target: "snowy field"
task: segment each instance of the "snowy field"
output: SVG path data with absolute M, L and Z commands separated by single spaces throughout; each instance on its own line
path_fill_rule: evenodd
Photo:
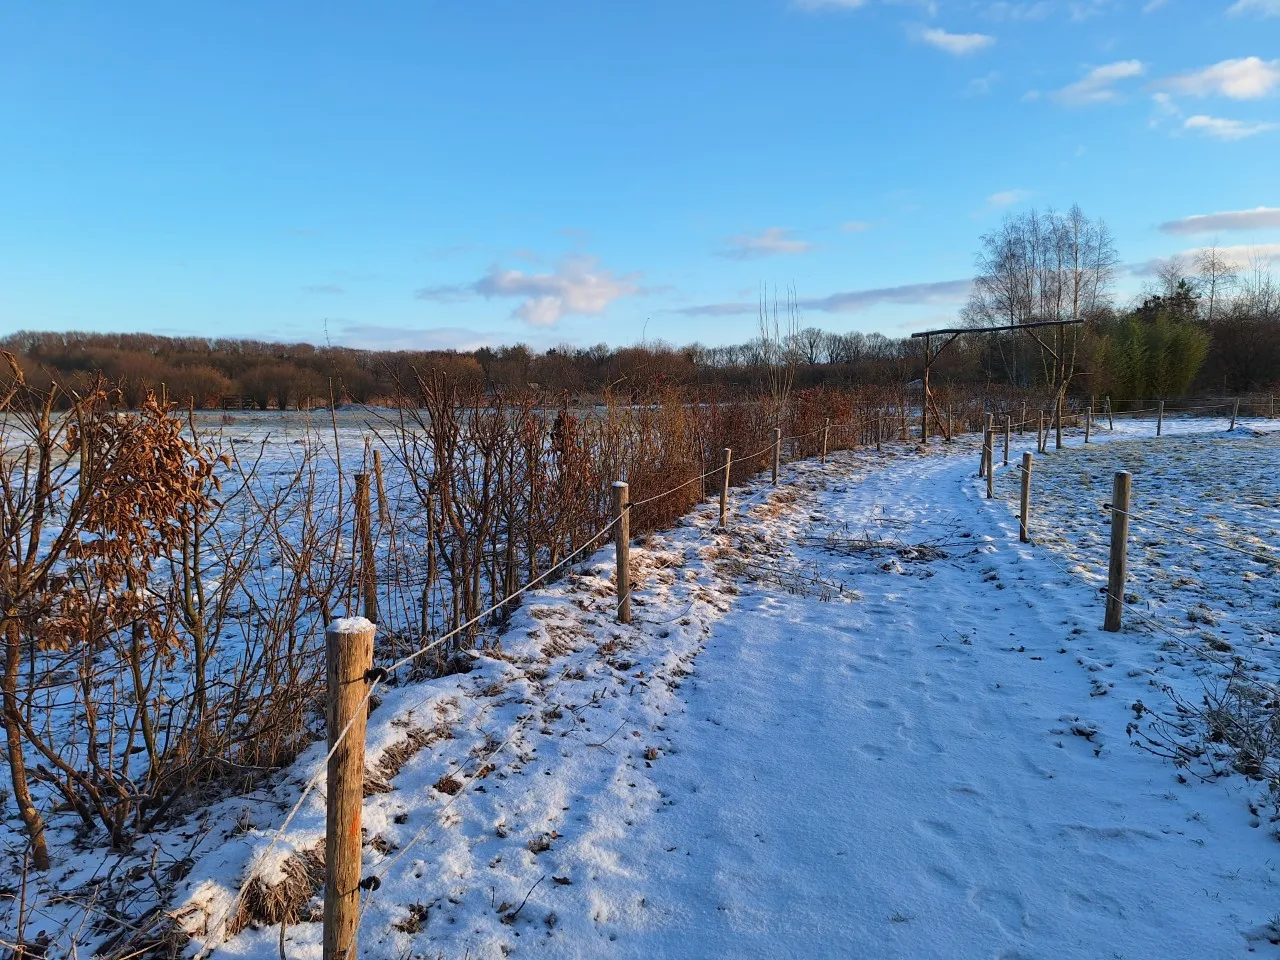
M 613 549 L 602 549 L 561 582 L 528 595 L 506 634 L 464 675 L 382 689 L 369 724 L 367 770 L 382 786 L 365 800 L 364 876 L 379 882 L 364 898 L 359 955 L 380 958 L 620 957 L 1121 958 L 1280 956 L 1277 808 L 1265 785 L 1205 756 L 1180 765 L 1135 744 L 1177 697 L 1197 697 L 1242 663 L 1261 682 L 1280 681 L 1280 598 L 1273 561 L 1280 545 L 1276 422 L 1250 421 L 1228 435 L 1225 420 L 1170 420 L 1157 441 L 1153 422 L 1123 419 L 1086 449 L 1072 430 L 1067 449 L 1036 456 L 1032 545 L 1017 542 L 1017 460 L 1035 437 L 1014 438 L 1010 467 L 997 467 L 995 501 L 976 477 L 977 438 L 936 445 L 927 456 L 899 444 L 787 466 L 781 486 L 735 490 L 728 531 L 718 530 L 713 502 L 693 511 L 676 530 L 633 544 L 633 624 L 614 623 Z M 215 806 L 200 821 L 155 838 L 159 861 L 192 864 L 172 913 L 195 938 L 190 949 L 221 958 L 320 958 L 319 898 L 312 896 L 300 923 L 245 922 L 289 884 L 309 892 L 324 830 L 323 780 L 281 834 L 281 825 L 324 756 L 316 743 L 269 789 Z M 1135 473 L 1126 629 L 1102 633 L 1110 480 L 1116 468 Z

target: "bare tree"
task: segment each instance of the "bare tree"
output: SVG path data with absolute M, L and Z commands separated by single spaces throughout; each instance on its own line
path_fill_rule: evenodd
M 1207 304 L 1206 321 L 1211 327 L 1214 323 L 1217 304 L 1220 298 L 1225 295 L 1236 282 L 1237 272 L 1233 264 L 1221 256 L 1215 243 L 1197 253 L 1195 264 L 1200 280 L 1202 299 Z

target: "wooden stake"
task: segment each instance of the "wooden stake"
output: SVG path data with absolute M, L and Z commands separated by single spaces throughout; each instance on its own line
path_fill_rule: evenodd
M 1020 542 L 1030 542 L 1029 529 L 1029 516 L 1031 481 L 1033 458 L 1031 451 L 1025 451 L 1022 457 L 1021 491 L 1020 502 Z
M 986 496 L 988 500 L 994 498 L 994 470 L 993 466 L 995 430 L 988 426 L 985 432 L 986 476 Z
M 1004 444 L 1003 465 L 1007 466 L 1009 462 L 1011 435 L 1011 418 L 1006 414 L 1004 428 Z
M 830 427 L 830 418 L 825 418 L 822 434 L 822 444 L 821 463 L 825 465 L 827 461 L 829 433 Z
M 1162 430 L 1164 415 L 1164 410 L 1165 402 L 1161 399 L 1158 403 L 1158 407 L 1157 432 L 1156 436 L 1159 437 L 1162 435 Z
M 378 622 L 377 584 L 372 532 L 369 476 L 363 473 L 355 474 L 356 522 L 356 532 L 359 556 L 359 579 L 363 601 L 363 616 L 374 623 Z
M 384 481 L 382 454 L 380 449 L 374 449 L 373 456 L 374 475 L 379 508 L 379 514 L 380 522 L 385 524 L 390 522 L 390 514 Z
M 323 910 L 323 960 L 344 960 L 355 955 L 359 912 L 362 843 L 361 826 L 367 708 L 366 695 L 372 663 L 375 625 L 362 617 L 335 621 L 325 630 L 328 698 L 327 721 L 329 750 L 326 808 L 325 887 Z
M 1114 424 L 1113 413 L 1109 395 L 1105 395 L 1106 412 L 1108 417 L 1109 427 L 1110 430 L 1114 430 Z
M 1232 432 L 1236 428 L 1236 424 L 1240 402 L 1238 398 L 1234 400 L 1233 411 L 1231 418 L 1230 429 Z
M 1121 470 L 1115 474 L 1113 485 L 1110 557 L 1104 630 L 1115 632 L 1121 630 L 1124 592 L 1127 569 L 1127 547 L 1131 485 L 1131 474 Z
M 720 503 L 719 522 L 722 529 L 727 527 L 727 517 L 728 497 L 730 482 L 730 475 L 732 456 L 732 448 L 724 448 L 724 471 L 720 497 Z
M 1039 414 L 1039 418 L 1037 436 L 1037 442 L 1038 452 L 1045 453 L 1047 446 L 1047 431 L 1045 425 L 1045 415 L 1042 410 Z
M 1092 414 L 1092 404 L 1086 410 L 1084 441 L 1087 445 L 1090 441 Z
M 616 523 L 615 528 L 616 558 L 616 576 L 618 603 L 618 620 L 622 623 L 630 623 L 629 528 L 629 485 L 622 481 L 615 481 L 613 485 Z
M 781 428 L 775 428 L 774 433 L 773 466 L 772 464 L 772 484 L 777 485 L 779 480 L 781 461 L 781 450 L 782 432 Z

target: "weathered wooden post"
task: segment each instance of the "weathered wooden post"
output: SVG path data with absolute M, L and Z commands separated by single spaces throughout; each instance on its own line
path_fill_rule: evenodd
M 1043 453 L 1047 452 L 1048 436 L 1048 432 L 1046 426 L 1046 419 L 1044 411 L 1040 411 L 1038 424 L 1037 439 L 1038 452 Z
M 995 433 L 992 427 L 988 426 L 986 430 L 986 495 L 987 499 L 994 499 L 994 451 Z
M 1159 437 L 1162 435 L 1162 430 L 1164 415 L 1164 410 L 1165 402 L 1159 399 L 1157 409 L 1158 414 L 1157 423 L 1157 432 L 1156 436 Z
M 1084 443 L 1087 444 L 1090 442 L 1092 414 L 1092 404 L 1086 410 L 1085 428 L 1084 437 Z
M 1112 514 L 1112 524 L 1110 548 L 1110 557 L 1104 630 L 1117 633 L 1121 628 L 1127 565 L 1127 547 L 1131 485 L 1131 473 L 1124 471 L 1115 473 L 1111 506 Z
M 781 461 L 781 454 L 782 432 L 781 428 L 774 428 L 774 434 L 772 476 L 772 484 L 777 485 L 779 481 Z
M 830 424 L 830 418 L 825 418 L 822 433 L 822 442 L 821 463 L 825 465 L 827 461 Z
M 629 519 L 629 484 L 623 481 L 615 481 L 613 485 L 615 514 L 616 578 L 618 605 L 617 619 L 622 623 L 630 623 Z
M 377 581 L 372 532 L 370 493 L 370 479 L 367 473 L 357 473 L 355 477 L 355 509 L 356 535 L 359 558 L 358 574 L 363 602 L 363 616 L 374 623 L 378 623 Z
M 372 665 L 375 625 L 363 617 L 333 621 L 326 630 L 327 692 L 327 720 L 329 756 L 327 774 L 325 866 L 325 890 L 323 910 L 323 960 L 344 960 L 355 956 L 359 912 L 362 846 L 361 826 L 367 710 L 366 698 Z
M 1105 396 L 1106 411 L 1108 418 L 1109 429 L 1114 431 L 1114 422 L 1112 406 L 1110 400 L 1109 395 Z
M 384 481 L 382 454 L 381 449 L 374 449 L 373 456 L 374 475 L 379 508 L 380 523 L 387 524 L 390 520 L 390 513 Z
M 727 527 L 727 516 L 728 498 L 730 483 L 730 475 L 732 456 L 732 448 L 724 448 L 724 462 L 722 484 L 720 494 L 719 524 L 722 529 Z
M 1011 418 L 1006 414 L 1004 428 L 1004 442 L 1003 465 L 1007 466 L 1009 462 L 1011 435 Z
M 616 569 L 615 576 L 618 602 L 617 615 L 619 622 L 630 623 L 630 574 L 629 555 L 630 529 L 629 518 L 630 514 L 629 485 L 623 481 L 615 481 L 612 485 L 614 496 Z
M 1029 516 L 1031 481 L 1033 454 L 1029 451 L 1025 451 L 1022 456 L 1020 510 L 1020 542 L 1030 542 L 1029 529 Z
M 1236 398 L 1234 402 L 1232 415 L 1231 416 L 1230 429 L 1232 432 L 1236 428 L 1236 424 L 1240 403 L 1239 398 Z

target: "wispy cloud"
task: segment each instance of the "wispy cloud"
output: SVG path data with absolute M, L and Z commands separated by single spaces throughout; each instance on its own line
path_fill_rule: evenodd
M 563 317 L 569 315 L 600 315 L 616 300 L 639 293 L 638 275 L 619 276 L 602 267 L 594 257 L 580 255 L 566 258 L 553 272 L 533 273 L 494 266 L 481 278 L 473 283 L 424 288 L 417 291 L 417 298 L 447 303 L 473 297 L 522 299 L 511 316 L 533 326 L 545 327 L 554 325 Z
M 448 350 L 471 351 L 483 346 L 496 344 L 500 338 L 494 334 L 487 334 L 461 327 L 443 327 L 416 329 L 380 325 L 350 324 L 341 328 L 334 339 L 339 343 L 369 349 L 394 350 Z
M 1134 59 L 1117 62 L 1093 68 L 1081 79 L 1058 90 L 1051 94 L 1052 98 L 1062 104 L 1070 106 L 1082 106 L 1113 102 L 1119 97 L 1115 87 L 1118 82 L 1140 76 L 1145 72 L 1145 68 L 1141 61 Z
M 737 235 L 728 238 L 721 255 L 730 259 L 743 260 L 757 259 L 770 256 L 806 253 L 813 248 L 811 243 L 793 238 L 791 228 L 771 227 L 764 230 L 759 235 Z
M 983 15 L 994 21 L 1036 21 L 1045 19 L 1052 12 L 1053 6 L 1048 0 L 1037 0 L 1037 2 L 1006 2 L 1006 0 L 997 0 L 987 4 L 983 10 Z
M 1163 232 L 1173 234 L 1199 234 L 1219 232 L 1273 228 L 1280 228 L 1280 208 L 1260 206 L 1249 210 L 1228 211 L 1190 216 L 1162 223 L 1158 228 Z
M 1280 60 L 1265 61 L 1258 57 L 1251 57 L 1225 60 L 1202 69 L 1181 74 L 1162 81 L 1159 85 L 1178 94 L 1197 97 L 1218 95 L 1237 100 L 1259 99 L 1266 96 L 1280 86 Z
M 1027 199 L 1031 196 L 1031 192 L 1023 189 L 1011 189 L 995 193 L 987 197 L 987 204 L 993 207 L 1002 207 L 1009 206 Z
M 952 33 L 940 28 L 919 28 L 914 35 L 922 42 L 956 56 L 963 56 L 972 54 L 992 46 L 996 41 L 995 37 L 980 33 Z
M 1227 141 L 1236 141 L 1276 129 L 1278 124 L 1267 122 L 1251 122 L 1201 115 L 1194 115 L 1187 118 L 1183 125 L 1185 129 L 1195 131 L 1216 139 Z
M 915 305 L 944 304 L 958 304 L 968 296 L 972 284 L 971 280 L 967 279 L 838 292 L 816 298 L 801 298 L 798 305 L 801 309 L 829 313 L 852 313 L 880 304 Z M 671 311 L 686 316 L 720 316 L 754 314 L 758 311 L 758 303 L 754 301 L 735 301 L 692 306 Z
M 323 285 L 309 285 L 302 287 L 302 291 L 307 294 L 322 295 L 341 295 L 345 293 L 345 289 L 341 286 L 336 284 L 325 284 Z
M 985 75 L 971 79 L 962 91 L 963 95 L 969 97 L 985 96 L 990 94 L 995 84 L 1000 79 L 1000 72 L 992 71 Z
M 861 7 L 865 4 L 867 0 L 795 0 L 795 6 L 800 9 L 810 11 L 829 9 L 853 9 Z
M 1238 269 L 1247 267 L 1253 262 L 1258 260 L 1274 264 L 1280 263 L 1280 243 L 1258 244 L 1192 248 L 1167 257 L 1160 257 L 1128 267 L 1129 272 L 1137 276 L 1153 276 L 1158 274 L 1162 268 L 1176 261 L 1185 264 L 1194 263 L 1199 256 L 1210 251 L 1227 263 Z
M 1263 18 L 1280 17 L 1280 0 L 1238 0 L 1228 9 L 1227 13 L 1232 16 L 1239 16 L 1252 14 Z

